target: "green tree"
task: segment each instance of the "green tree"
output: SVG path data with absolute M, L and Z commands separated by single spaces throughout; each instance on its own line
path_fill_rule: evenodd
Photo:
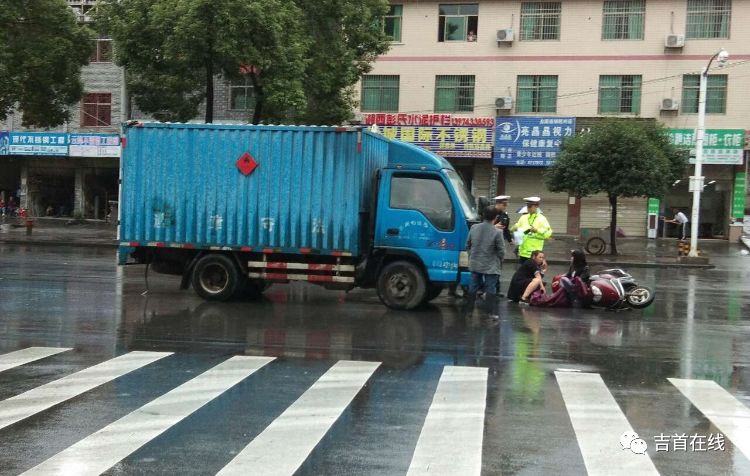
M 311 47 L 308 56 L 312 60 L 308 63 L 305 73 L 305 91 L 308 105 L 302 120 L 310 124 L 340 124 L 350 119 L 355 100 L 353 87 L 362 76 L 371 70 L 371 63 L 380 55 L 387 51 L 390 44 L 383 28 L 383 17 L 388 12 L 389 4 L 387 0 L 294 0 L 304 13 L 305 24 Z
M 572 137 L 562 143 L 559 160 L 545 173 L 545 184 L 552 191 L 569 193 L 578 197 L 584 197 L 600 193 L 607 193 L 611 210 L 610 230 L 611 254 L 617 254 L 616 239 L 618 197 L 651 197 L 663 196 L 674 181 L 682 176 L 687 164 L 687 154 L 671 144 L 664 128 L 652 120 L 608 119 L 592 127 L 590 132 Z
M 96 13 L 97 23 L 114 39 L 116 62 L 126 68 L 130 92 L 139 108 L 158 119 L 184 122 L 197 117 L 201 103 L 205 102 L 205 122 L 212 122 L 214 109 L 214 78 L 220 77 L 230 80 L 239 78 L 242 70 L 249 71 L 256 95 L 255 123 L 262 118 L 271 120 L 287 117 L 290 111 L 303 110 L 306 105 L 303 86 L 307 46 L 301 20 L 301 12 L 294 3 L 283 0 L 115 0 L 101 0 Z
M 81 66 L 87 64 L 93 45 L 91 41 L 92 33 L 86 28 L 78 24 L 75 15 L 64 0 L 0 0 L 0 120 L 4 120 L 15 108 L 23 113 L 22 125 L 47 128 L 56 126 L 68 120 L 70 116 L 69 106 L 79 101 L 84 93 L 80 75 Z

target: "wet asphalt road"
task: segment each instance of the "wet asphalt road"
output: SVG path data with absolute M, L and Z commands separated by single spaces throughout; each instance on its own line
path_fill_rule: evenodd
M 143 267 L 117 268 L 111 250 L 0 245 L 0 355 L 37 345 L 73 349 L 0 372 L 0 400 L 5 400 L 134 350 L 174 353 L 0 429 L 0 475 L 19 475 L 234 355 L 277 357 L 271 362 L 172 425 L 108 469 L 105 474 L 216 474 L 339 361 L 378 361 L 382 364 L 306 454 L 295 475 L 348 474 L 401 475 L 408 471 L 444 368 L 459 366 L 487 368 L 481 461 L 482 474 L 613 474 L 619 469 L 591 458 L 586 446 L 603 438 L 619 452 L 620 427 L 606 423 L 619 412 L 648 445 L 647 456 L 628 453 L 631 458 L 649 459 L 660 474 L 750 474 L 750 418 L 740 411 L 750 405 L 750 257 L 737 255 L 721 260 L 717 269 L 705 271 L 633 269 L 636 279 L 657 291 L 657 302 L 645 311 L 614 313 L 597 310 L 540 310 L 502 303 L 500 321 L 488 320 L 480 310 L 468 310 L 445 295 L 421 312 L 393 312 L 382 307 L 373 291 L 334 292 L 300 283 L 271 286 L 261 302 L 205 303 L 189 291 L 179 291 L 177 277 L 151 274 L 149 293 L 144 297 Z M 556 372 L 598 374 L 617 405 L 585 407 L 584 427 L 574 428 L 576 401 L 563 394 Z M 741 410 L 723 400 L 712 408 L 698 409 L 668 378 L 715 381 Z M 655 435 L 705 435 L 732 433 L 723 450 L 702 451 L 680 450 L 656 451 Z M 80 474 L 73 465 L 65 474 Z

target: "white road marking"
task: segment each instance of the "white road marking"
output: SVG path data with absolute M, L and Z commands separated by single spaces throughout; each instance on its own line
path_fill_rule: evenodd
M 409 476 L 424 475 L 477 475 L 481 474 L 483 437 L 487 390 L 487 378 L 488 372 L 486 368 L 446 366 L 443 371 L 418 440 L 408 472 Z
M 28 347 L 30 348 L 23 349 L 5 354 L 0 355 L 0 372 L 1 372 L 41 359 L 60 353 L 70 350 L 72 348 L 44 347 Z
M 659 474 L 648 454 L 635 454 L 629 449 L 623 449 L 620 444 L 620 437 L 627 431 L 633 431 L 632 427 L 598 373 L 555 372 L 556 377 L 573 427 L 575 432 L 585 465 L 589 475 L 640 475 Z M 640 439 L 648 440 L 642 434 Z
M 670 378 L 668 380 L 732 442 L 735 447 L 741 451 L 746 458 L 750 458 L 750 410 L 714 381 L 708 380 L 698 380 Z
M 265 357 L 235 356 L 223 362 L 78 442 L 23 474 L 43 476 L 54 474 L 99 475 L 135 451 L 244 379 L 274 359 Z
M 377 362 L 338 361 L 295 402 L 275 420 L 217 474 L 224 476 L 231 475 L 247 476 L 274 475 L 293 475 L 302 464 L 379 366 Z
M 172 353 L 136 351 L 119 356 L 62 378 L 51 382 L 0 402 L 0 429 L 8 426 L 59 404 L 167 356 Z

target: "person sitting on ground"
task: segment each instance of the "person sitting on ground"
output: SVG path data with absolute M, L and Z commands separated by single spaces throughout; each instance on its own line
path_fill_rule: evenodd
M 542 307 L 571 307 L 578 303 L 586 305 L 590 297 L 590 290 L 588 286 L 590 279 L 590 275 L 585 255 L 582 250 L 571 250 L 571 263 L 568 271 L 566 274 L 559 276 L 559 285 L 555 288 L 556 284 L 554 279 L 552 284 L 553 290 L 552 294 L 547 295 L 541 290 L 537 290 L 531 294 L 529 300 L 531 305 Z
M 530 259 L 526 260 L 516 271 L 511 280 L 507 295 L 510 301 L 528 303 L 529 298 L 534 291 L 541 289 L 544 293 L 544 288 L 543 277 L 547 267 L 544 252 L 540 250 L 536 250 L 531 253 Z

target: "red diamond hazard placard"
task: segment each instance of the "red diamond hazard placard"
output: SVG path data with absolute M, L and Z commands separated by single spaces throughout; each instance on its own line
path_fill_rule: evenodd
M 246 152 L 236 161 L 237 167 L 242 174 L 246 176 L 250 174 L 255 170 L 258 165 L 257 163 L 250 153 Z

